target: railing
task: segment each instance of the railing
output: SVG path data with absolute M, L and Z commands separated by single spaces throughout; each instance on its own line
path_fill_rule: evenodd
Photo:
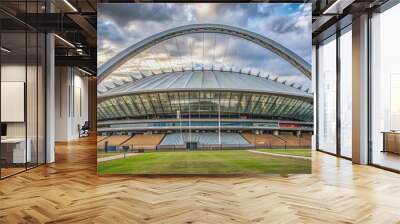
M 309 144 L 301 144 L 300 141 L 296 146 L 295 144 L 287 145 L 285 141 L 285 144 L 273 144 L 269 143 L 259 144 L 198 144 L 197 149 L 189 149 L 193 151 L 200 150 L 236 150 L 257 149 L 287 149 L 304 148 L 308 148 L 312 146 Z M 183 151 L 187 150 L 185 144 L 175 145 L 139 145 L 119 146 L 107 145 L 102 148 L 98 148 L 98 151 L 103 152 L 146 152 L 169 151 Z

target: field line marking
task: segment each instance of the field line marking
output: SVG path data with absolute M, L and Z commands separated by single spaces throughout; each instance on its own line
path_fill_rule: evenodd
M 117 159 L 124 158 L 124 154 L 123 153 L 121 154 L 107 157 L 99 158 L 98 157 L 97 162 L 101 162 L 113 160 Z M 129 153 L 125 155 L 125 158 L 128 157 L 140 155 L 142 154 L 136 153 Z
M 309 157 L 299 156 L 291 155 L 279 154 L 267 152 L 258 151 L 254 150 L 246 150 L 253 153 L 264 154 L 268 155 L 281 157 L 292 158 L 301 159 L 310 160 L 313 158 Z

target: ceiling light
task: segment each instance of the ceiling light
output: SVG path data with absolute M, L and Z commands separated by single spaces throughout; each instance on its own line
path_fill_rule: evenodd
M 330 11 L 336 7 L 337 7 L 337 5 L 340 1 L 341 0 L 337 0 L 326 9 L 324 11 L 322 14 L 326 14 L 330 13 Z
M 3 51 L 7 53 L 10 53 L 12 51 L 6 48 L 2 47 L 0 48 L 2 52 Z
M 68 5 L 74 12 L 78 12 L 78 11 L 68 0 L 64 0 L 64 3 Z
M 83 49 L 79 48 L 77 48 L 76 51 L 78 54 L 79 55 L 83 55 L 84 54 Z
M 75 48 L 75 45 L 74 45 L 70 42 L 60 36 L 56 34 L 54 34 L 55 36 L 56 37 L 60 40 L 67 44 L 68 45 L 74 48 Z
M 78 67 L 78 71 L 79 70 L 84 73 L 91 76 L 92 74 L 89 72 Z
M 346 8 L 354 2 L 356 0 L 337 0 L 331 4 L 327 9 L 326 8 L 322 14 L 326 15 L 329 14 L 342 14 L 344 9 Z

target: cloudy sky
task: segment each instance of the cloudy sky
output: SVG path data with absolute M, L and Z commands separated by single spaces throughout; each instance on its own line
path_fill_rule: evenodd
M 98 67 L 119 52 L 133 44 L 149 36 L 170 28 L 197 23 L 213 23 L 224 24 L 238 27 L 258 33 L 272 39 L 291 50 L 311 64 L 311 4 L 276 4 L 270 3 L 248 4 L 212 4 L 208 3 L 176 4 L 134 4 L 130 3 L 124 4 L 109 3 L 107 4 L 98 4 Z M 126 73 L 131 75 L 156 73 L 181 68 L 221 68 L 239 70 L 263 76 L 280 77 L 281 80 L 285 80 L 309 87 L 310 83 L 292 66 L 272 53 L 250 42 L 239 38 L 221 34 L 190 34 L 168 40 L 153 47 L 138 55 L 116 70 L 108 80 L 115 82 L 121 79 L 128 79 Z

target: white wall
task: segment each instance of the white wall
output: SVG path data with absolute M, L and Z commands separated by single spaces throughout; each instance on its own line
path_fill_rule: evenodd
M 44 163 L 44 150 L 45 145 L 44 138 L 45 133 L 44 128 L 45 123 L 44 116 L 44 92 L 43 85 L 44 87 L 43 74 L 39 65 L 39 67 L 29 65 L 13 63 L 15 64 L 2 64 L 1 69 L 1 82 L 22 82 L 26 84 L 26 108 L 25 106 L 25 102 L 22 102 L 23 106 L 13 110 L 21 110 L 12 112 L 13 108 L 7 107 L 2 107 L 1 109 L 3 113 L 22 113 L 22 117 L 26 112 L 26 121 L 24 116 L 21 122 L 7 122 L 7 137 L 12 138 L 24 138 L 25 136 L 29 139 L 32 157 L 32 161 L 35 162 L 37 158 L 39 163 Z M 20 94 L 24 94 L 24 89 L 20 89 Z M 2 99 L 8 96 L 6 95 L 2 95 Z M 2 92 L 4 94 L 3 89 Z
M 69 70 L 67 67 L 56 67 L 55 70 L 55 141 L 65 141 L 68 137 L 68 131 L 69 133 L 68 126 L 68 109 L 69 105 L 68 104 L 69 96 L 68 94 L 69 78 L 68 74 Z
M 12 81 L 25 82 L 26 68 L 24 63 L 24 65 L 12 64 L 6 64 L 1 66 L 1 81 Z M 25 122 L 9 122 L 11 123 L 7 123 L 7 137 L 25 137 Z M 6 110 L 6 108 L 1 108 L 1 110 Z
M 67 141 L 79 138 L 78 125 L 82 126 L 88 119 L 88 81 L 87 77 L 84 77 L 80 71 L 74 68 L 68 67 L 56 67 L 56 80 L 55 87 L 56 85 L 55 102 L 55 124 L 56 126 L 55 141 Z
M 77 129 L 78 123 L 81 127 L 85 122 L 86 121 L 88 121 L 88 78 L 80 75 L 76 75 L 76 71 L 75 69 L 74 81 L 73 86 L 74 84 L 74 96 L 72 96 L 74 100 L 73 104 L 75 108 L 71 108 L 72 114 L 71 124 L 70 124 L 72 128 L 71 133 L 74 139 L 75 138 L 79 137 L 78 127 Z

